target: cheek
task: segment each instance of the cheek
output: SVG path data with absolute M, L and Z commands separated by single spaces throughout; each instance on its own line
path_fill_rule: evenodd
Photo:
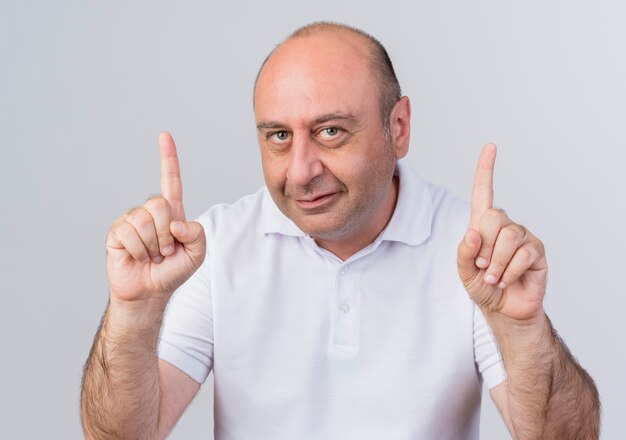
M 349 156 L 339 163 L 337 169 L 337 174 L 345 177 L 346 181 L 359 181 L 368 180 L 368 178 L 373 173 L 377 173 L 377 170 L 384 166 L 386 162 L 385 156 L 378 154 L 373 154 L 371 152 L 368 154 L 354 154 Z
M 286 178 L 286 168 L 284 159 L 270 155 L 270 154 L 261 152 L 261 158 L 264 177 L 266 184 L 270 190 L 280 189 L 284 186 Z
M 392 148 L 383 147 L 379 150 L 369 155 L 359 157 L 354 159 L 352 163 L 352 167 L 349 171 L 352 176 L 352 182 L 356 182 L 364 192 L 372 193 L 376 193 L 384 188 L 387 183 L 391 181 L 395 168 L 396 161 Z

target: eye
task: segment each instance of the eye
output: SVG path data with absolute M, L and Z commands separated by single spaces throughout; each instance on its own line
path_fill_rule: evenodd
M 324 139 L 325 140 L 331 140 L 335 138 L 342 133 L 343 129 L 336 127 L 327 127 L 322 129 L 321 129 L 319 133 L 320 138 Z
M 272 142 L 280 144 L 287 142 L 289 139 L 289 132 L 284 130 L 280 130 L 282 131 L 273 132 L 268 134 L 268 137 Z

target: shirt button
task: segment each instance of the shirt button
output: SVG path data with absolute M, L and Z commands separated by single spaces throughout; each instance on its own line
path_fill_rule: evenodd
M 345 275 L 347 272 L 347 267 L 343 267 L 340 272 L 341 275 Z
M 342 304 L 340 308 L 341 308 L 342 312 L 345 314 L 349 313 L 350 309 L 350 308 L 349 304 Z

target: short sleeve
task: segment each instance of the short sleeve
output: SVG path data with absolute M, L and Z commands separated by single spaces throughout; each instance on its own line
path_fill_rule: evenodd
M 502 358 L 494 336 L 491 330 L 478 306 L 474 305 L 474 327 L 473 331 L 474 339 L 474 356 L 477 369 L 486 385 L 488 389 L 491 389 L 505 380 L 507 376 Z
M 202 266 L 182 285 L 173 294 L 167 306 L 164 316 L 158 348 L 158 356 L 183 371 L 198 383 L 204 383 L 210 372 L 213 364 L 213 325 L 212 302 L 209 277 L 209 265 L 208 256 Z

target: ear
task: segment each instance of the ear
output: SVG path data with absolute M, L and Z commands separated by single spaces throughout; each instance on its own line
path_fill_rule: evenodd
M 398 101 L 392 110 L 390 117 L 390 130 L 393 144 L 395 148 L 396 159 L 401 159 L 408 154 L 410 137 L 410 115 L 411 113 L 409 97 L 403 96 Z

